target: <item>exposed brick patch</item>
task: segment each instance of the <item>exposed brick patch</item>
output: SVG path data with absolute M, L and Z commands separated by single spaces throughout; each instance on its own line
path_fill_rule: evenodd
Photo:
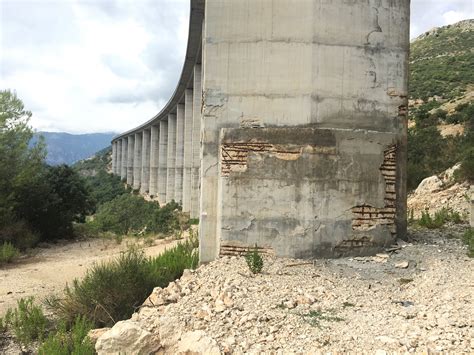
M 220 247 L 220 256 L 241 256 L 247 253 L 249 249 L 252 250 L 255 248 L 255 245 L 248 245 L 248 246 L 240 244 L 233 242 L 228 242 L 222 241 Z M 269 255 L 274 255 L 274 252 L 272 248 L 266 247 L 257 246 L 259 253 Z
M 354 215 L 352 222 L 352 229 L 359 231 L 367 231 L 372 229 L 379 225 L 384 225 L 388 226 L 392 234 L 396 233 L 395 219 L 396 209 L 396 191 L 395 187 L 396 177 L 396 154 L 397 148 L 394 144 L 384 151 L 384 160 L 380 168 L 380 170 L 385 181 L 385 195 L 384 199 L 385 205 L 383 208 L 374 207 L 366 204 L 353 207 L 351 210 Z

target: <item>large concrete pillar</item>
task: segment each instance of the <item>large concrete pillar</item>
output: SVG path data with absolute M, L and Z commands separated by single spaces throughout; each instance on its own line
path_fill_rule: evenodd
M 182 104 L 178 104 L 177 108 L 176 123 L 176 149 L 175 172 L 175 201 L 182 204 L 183 192 L 183 172 L 184 168 L 183 164 L 184 160 L 184 134 L 185 112 L 185 106 Z
M 200 154 L 201 142 L 200 144 L 201 130 L 201 102 L 202 98 L 201 81 L 201 65 L 195 65 L 193 83 L 193 112 L 192 135 L 192 158 L 191 181 L 191 193 L 190 218 L 199 218 L 200 184 L 200 167 L 201 163 Z
M 175 188 L 176 150 L 176 114 L 169 114 L 168 117 L 167 157 L 167 176 L 166 199 L 166 203 L 168 203 L 175 199 Z
M 191 198 L 191 174 L 193 157 L 192 156 L 192 143 L 193 121 L 193 90 L 188 88 L 185 92 L 185 102 L 184 125 L 184 137 L 183 180 L 183 186 L 182 207 L 184 212 L 190 212 Z
M 149 191 L 149 196 L 157 196 L 158 190 L 158 173 L 159 151 L 159 126 L 151 126 L 150 135 L 150 168 Z
M 121 175 L 122 156 L 122 140 L 120 139 L 115 143 L 117 143 L 116 154 L 116 165 L 115 174 L 119 176 Z
M 127 138 L 123 138 L 121 139 L 122 145 L 121 143 L 122 150 L 121 159 L 122 159 L 120 175 L 122 180 L 126 180 L 127 178 L 128 155 L 128 140 Z
M 127 155 L 127 185 L 131 186 L 133 185 L 134 169 L 134 158 L 135 138 L 133 134 L 127 137 L 128 141 L 127 146 L 128 146 Z
M 133 173 L 133 188 L 134 190 L 138 190 L 140 189 L 141 181 L 141 175 L 142 153 L 142 134 L 141 132 L 139 133 L 135 133 L 135 145 L 134 150 Z
M 140 192 L 145 193 L 149 192 L 150 172 L 150 130 L 144 130 L 142 136 L 142 152 L 141 175 L 141 181 Z
M 166 195 L 167 197 L 167 176 L 168 142 L 168 121 L 162 120 L 164 121 L 160 121 L 159 131 L 159 135 L 158 170 L 158 181 L 157 186 L 158 200 L 161 205 L 167 202 Z
M 112 142 L 112 160 L 111 158 L 112 164 L 112 173 L 115 174 L 116 174 L 117 162 L 117 142 Z

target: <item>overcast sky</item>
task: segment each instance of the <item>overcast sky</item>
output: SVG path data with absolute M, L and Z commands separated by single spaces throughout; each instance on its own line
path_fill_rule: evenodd
M 75 133 L 102 132 L 122 132 L 146 121 L 158 112 L 168 100 L 177 83 L 184 59 L 188 30 L 189 0 L 0 0 L 0 89 L 14 89 L 33 115 L 31 123 L 37 130 L 60 131 Z M 474 18 L 474 0 L 411 0 L 411 38 L 433 27 L 450 24 L 465 19 Z

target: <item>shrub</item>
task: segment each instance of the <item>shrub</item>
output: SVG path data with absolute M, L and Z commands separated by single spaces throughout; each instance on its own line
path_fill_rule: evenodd
M 263 260 L 258 250 L 257 244 L 255 244 L 253 251 L 248 250 L 248 251 L 245 256 L 245 259 L 248 266 L 251 272 L 254 274 L 260 273 L 263 267 Z
M 434 229 L 442 227 L 445 223 L 449 222 L 456 223 L 462 223 L 461 215 L 457 212 L 448 207 L 444 207 L 437 211 L 436 211 L 433 217 L 430 214 L 428 210 L 422 211 L 422 215 L 418 223 L 419 225 L 430 229 Z
M 39 241 L 39 236 L 31 231 L 31 230 L 25 221 L 18 221 L 17 222 L 13 222 L 0 228 L 0 242 L 9 242 L 22 251 L 36 246 Z
M 133 248 L 122 254 L 114 260 L 106 263 L 96 265 L 90 269 L 82 280 L 74 280 L 72 285 L 66 287 L 64 298 L 50 301 L 50 306 L 56 310 L 60 318 L 64 319 L 69 325 L 79 315 L 92 322 L 96 327 L 109 326 L 120 320 L 129 318 L 138 306 L 142 304 L 156 286 L 164 287 L 170 282 L 181 276 L 184 269 L 197 267 L 198 259 L 195 241 L 187 241 L 167 250 L 162 254 L 153 258 L 146 257 L 142 251 Z
M 176 211 L 180 206 L 173 202 L 168 204 L 161 209 L 158 202 L 146 201 L 140 196 L 131 194 L 123 194 L 99 207 L 93 222 L 100 231 L 110 231 L 119 234 L 131 234 L 140 232 L 144 230 L 147 232 L 156 232 L 167 233 L 179 227 L 178 215 Z
M 51 332 L 46 340 L 40 347 L 38 351 L 40 355 L 91 355 L 95 354 L 94 347 L 87 336 L 88 332 L 93 328 L 93 324 L 82 317 L 77 317 L 69 332 L 64 322 L 60 324 L 56 332 Z
M 42 340 L 46 332 L 46 328 L 48 324 L 48 320 L 44 315 L 42 309 L 38 306 L 34 304 L 34 297 L 30 297 L 25 299 L 21 298 L 17 303 L 17 308 L 8 310 L 5 317 L 5 322 L 8 328 L 12 330 L 17 342 L 25 346 L 30 345 L 35 340 Z
M 468 251 L 467 253 L 469 257 L 474 258 L 474 228 L 469 228 L 463 235 L 462 239 L 465 244 L 467 245 Z
M 19 256 L 19 250 L 13 246 L 10 242 L 4 242 L 0 247 L 0 265 L 4 263 L 9 263 Z

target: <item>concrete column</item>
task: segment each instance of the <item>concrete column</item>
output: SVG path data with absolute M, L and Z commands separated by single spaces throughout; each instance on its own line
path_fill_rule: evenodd
M 160 204 L 166 203 L 167 181 L 167 168 L 168 146 L 168 121 L 160 121 L 159 131 L 159 135 L 158 170 L 158 181 L 157 186 L 158 200 Z
M 167 175 L 166 198 L 166 203 L 168 203 L 175 199 L 175 172 L 176 150 L 176 114 L 169 114 L 168 117 L 167 157 Z
M 134 158 L 135 138 L 133 134 L 127 137 L 128 141 L 127 146 L 128 146 L 127 157 L 127 185 L 132 186 L 133 184 L 133 176 L 134 178 L 133 169 Z
M 135 133 L 135 145 L 134 150 L 133 173 L 133 189 L 136 190 L 140 189 L 141 181 L 141 175 L 142 153 L 142 134 L 141 132 L 139 133 Z
M 149 192 L 150 196 L 157 196 L 158 190 L 158 173 L 159 151 L 159 126 L 152 126 L 150 134 L 150 171 L 149 188 Z
M 111 158 L 112 164 L 112 173 L 115 174 L 116 174 L 117 162 L 117 142 L 112 142 L 112 160 Z
M 200 190 L 200 169 L 201 161 L 200 157 L 201 113 L 201 102 L 202 98 L 201 81 L 201 65 L 195 65 L 193 82 L 193 101 L 192 146 L 192 158 L 191 181 L 191 195 L 190 218 L 199 218 Z
M 120 176 L 121 175 L 122 155 L 122 140 L 118 140 L 117 142 L 116 155 L 116 165 L 115 174 Z
M 183 172 L 184 168 L 183 164 L 184 160 L 184 134 L 185 112 L 185 106 L 182 104 L 178 104 L 177 108 L 176 123 L 176 150 L 175 173 L 175 201 L 181 204 L 183 203 Z
M 121 143 L 122 150 L 121 159 L 122 159 L 120 175 L 122 180 L 126 180 L 127 176 L 127 172 L 128 160 L 127 156 L 128 152 L 128 140 L 127 138 L 123 138 L 121 139 L 122 145 Z
M 141 185 L 140 189 L 141 193 L 146 193 L 149 191 L 150 171 L 150 130 L 144 130 L 142 138 L 142 152 L 141 175 Z
M 190 212 L 191 198 L 191 183 L 192 157 L 192 141 L 193 119 L 193 90 L 188 88 L 185 92 L 184 136 L 184 143 L 183 174 L 183 187 L 182 206 L 184 212 Z

